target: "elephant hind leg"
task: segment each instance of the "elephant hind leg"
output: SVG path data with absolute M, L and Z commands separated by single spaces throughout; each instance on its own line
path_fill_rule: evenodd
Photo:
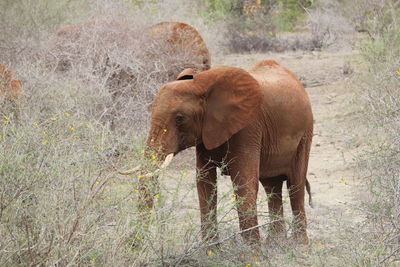
M 308 239 L 306 231 L 307 226 L 307 222 L 304 205 L 305 191 L 307 177 L 307 172 L 309 155 L 311 143 L 311 138 L 307 135 L 302 138 L 302 139 L 298 147 L 296 155 L 293 162 L 291 174 L 289 175 L 287 183 L 292 211 L 294 216 L 294 231 L 293 235 L 296 240 L 307 245 Z
M 269 228 L 272 235 L 281 236 L 286 236 L 285 221 L 284 223 L 283 216 L 282 193 L 282 189 L 283 183 L 287 178 L 285 175 L 269 178 L 260 179 L 260 181 L 263 186 L 266 193 L 268 197 L 268 206 L 271 223 Z

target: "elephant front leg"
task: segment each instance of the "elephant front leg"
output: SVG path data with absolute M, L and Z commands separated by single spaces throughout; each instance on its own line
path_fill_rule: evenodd
M 260 239 L 260 235 L 258 226 L 257 211 L 256 204 L 258 188 L 258 179 L 255 177 L 242 176 L 238 173 L 237 177 L 231 176 L 235 188 L 235 192 L 237 200 L 237 208 L 240 228 L 242 232 L 242 238 L 249 243 L 258 243 Z
M 216 171 L 216 167 L 199 164 L 202 166 L 198 166 L 197 175 L 197 186 L 199 202 L 200 209 L 201 215 L 201 228 L 202 236 L 204 241 L 218 241 L 217 220 L 217 194 Z

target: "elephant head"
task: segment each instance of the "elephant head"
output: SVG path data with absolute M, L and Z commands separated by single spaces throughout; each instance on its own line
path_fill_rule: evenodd
M 171 153 L 175 154 L 189 147 L 203 143 L 206 149 L 211 150 L 225 143 L 230 137 L 248 124 L 255 116 L 261 101 L 261 93 L 258 82 L 247 72 L 239 68 L 220 66 L 196 75 L 189 69 L 184 70 L 175 81 L 168 83 L 160 89 L 153 103 L 151 115 L 151 127 L 147 142 L 147 146 L 158 152 L 162 157 Z

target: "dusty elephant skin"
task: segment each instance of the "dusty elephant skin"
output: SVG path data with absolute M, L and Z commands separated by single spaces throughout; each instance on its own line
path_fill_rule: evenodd
M 179 22 L 161 22 L 146 29 L 147 35 L 150 40 L 162 40 L 168 45 L 167 49 L 169 49 L 171 54 L 175 54 L 182 53 L 183 50 L 189 55 L 191 55 L 191 61 L 187 63 L 193 65 L 192 68 L 197 71 L 202 71 L 210 69 L 211 65 L 211 58 L 205 42 L 197 30 L 191 26 L 187 24 Z
M 249 242 L 260 240 L 257 217 L 256 197 L 260 181 L 266 193 L 271 195 L 268 205 L 270 213 L 274 219 L 270 226 L 273 234 L 284 234 L 285 228 L 283 220 L 282 197 L 283 181 L 287 181 L 291 205 L 296 228 L 293 234 L 295 239 L 303 243 L 309 242 L 306 231 L 307 222 L 304 206 L 304 200 L 307 168 L 313 132 L 313 117 L 309 98 L 304 88 L 293 73 L 272 60 L 262 60 L 248 71 L 236 67 L 222 66 L 214 67 L 207 71 L 196 74 L 189 69 L 182 72 L 175 81 L 166 84 L 159 91 L 153 103 L 151 118 L 151 126 L 147 142 L 150 151 L 157 151 L 160 160 L 171 154 L 175 154 L 191 146 L 196 146 L 197 185 L 201 215 L 202 235 L 205 240 L 217 238 L 217 216 L 216 212 L 217 196 L 216 168 L 224 166 L 224 172 L 230 175 L 235 188 L 235 193 L 239 199 L 237 206 L 241 230 L 252 228 L 241 235 Z M 148 204 L 152 205 L 152 198 L 147 198 Z
M 14 113 L 18 117 L 20 109 L 20 103 L 25 97 L 22 88 L 22 84 L 20 80 L 17 80 L 15 73 L 2 64 L 0 64 L 0 90 L 1 108 L 1 112 L 9 113 L 10 112 Z

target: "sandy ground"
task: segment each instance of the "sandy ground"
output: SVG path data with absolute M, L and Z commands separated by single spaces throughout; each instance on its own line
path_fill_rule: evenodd
M 218 58 L 214 63 L 249 68 L 259 60 L 271 58 L 295 72 L 305 85 L 312 103 L 315 122 L 314 129 L 314 135 L 308 174 L 308 178 L 311 184 L 314 204 L 314 208 L 307 206 L 307 211 L 309 236 L 312 244 L 332 248 L 339 245 L 339 237 L 343 230 L 361 221 L 361 213 L 357 209 L 358 199 L 356 174 L 354 158 L 361 150 L 349 128 L 348 116 L 351 112 L 348 105 L 353 97 L 352 89 L 347 82 L 350 76 L 346 72 L 346 64 L 356 52 L 351 51 L 329 52 L 297 52 L 239 55 L 229 55 Z M 199 223 L 199 215 L 195 185 L 194 160 L 194 149 L 190 149 L 178 156 L 171 167 L 171 172 L 167 176 L 172 175 L 172 170 L 178 170 L 188 177 L 176 180 L 167 187 L 171 189 L 179 186 L 187 189 L 182 191 L 182 214 L 188 222 Z M 218 182 L 219 190 L 218 195 L 219 199 L 229 198 L 232 186 L 229 178 L 221 177 Z M 260 186 L 258 213 L 267 212 L 264 192 Z M 284 201 L 286 218 L 291 218 L 291 212 L 287 193 Z M 238 225 L 236 212 L 232 212 L 228 215 L 232 220 L 232 224 Z M 172 181 L 170 176 L 163 181 Z M 260 223 L 266 220 L 260 219 Z

